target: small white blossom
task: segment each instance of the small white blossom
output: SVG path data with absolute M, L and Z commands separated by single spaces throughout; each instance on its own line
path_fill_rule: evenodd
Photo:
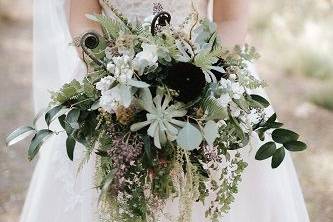
M 106 47 L 104 51 L 105 53 L 106 58 L 110 60 L 114 57 L 114 52 L 111 47 Z
M 230 102 L 230 111 L 231 115 L 235 117 L 239 117 L 241 113 L 241 110 L 238 106 L 238 105 L 232 102 L 231 104 Z
M 110 113 L 112 113 L 117 109 L 119 105 L 119 101 L 121 100 L 119 93 L 116 91 L 112 89 L 104 92 L 102 92 L 102 95 L 100 99 L 100 106 L 106 111 Z
M 228 79 L 226 79 L 222 78 L 219 83 L 220 87 L 220 88 L 225 89 L 229 89 L 231 86 L 231 81 Z
M 111 86 L 115 80 L 115 78 L 111 76 L 109 76 L 102 78 L 96 85 L 96 89 L 102 91 L 100 92 L 104 92 L 110 89 Z
M 97 83 L 96 88 L 101 91 L 102 94 L 100 102 L 102 108 L 109 112 L 113 112 L 120 105 L 127 107 L 129 107 L 131 103 L 133 98 L 132 87 L 140 88 L 144 88 L 149 87 L 149 84 L 141 81 L 136 80 L 134 76 L 133 62 L 132 58 L 127 55 L 122 55 L 124 56 L 113 57 L 111 62 L 107 63 L 107 70 L 114 76 L 109 76 L 102 79 Z M 114 85 L 111 89 L 109 88 Z
M 231 89 L 233 94 L 233 98 L 236 99 L 240 99 L 243 94 L 245 91 L 244 87 L 242 86 L 237 82 L 235 84 L 234 82 L 231 86 Z
M 107 65 L 107 71 L 111 72 L 109 73 L 114 73 L 115 71 L 115 65 L 111 62 L 110 61 Z
M 219 98 L 217 100 L 220 105 L 220 106 L 225 107 L 229 106 L 228 105 L 232 100 L 230 96 L 228 95 L 230 94 L 224 94 Z
M 124 56 L 113 58 L 114 66 L 114 71 L 113 73 L 116 79 L 121 83 L 126 84 L 129 79 L 133 79 L 132 78 L 134 74 L 134 71 L 132 67 L 132 61 L 130 57 L 126 55 L 122 55 Z
M 229 77 L 230 79 L 235 80 L 237 79 L 237 75 L 235 74 L 230 74 Z

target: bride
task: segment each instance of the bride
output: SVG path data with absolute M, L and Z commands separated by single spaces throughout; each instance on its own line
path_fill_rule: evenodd
M 96 23 L 90 22 L 84 14 L 104 13 L 112 17 L 112 13 L 107 6 L 106 2 L 110 2 L 132 20 L 138 19 L 142 20 L 151 14 L 154 0 L 85 0 L 35 0 L 34 36 L 34 84 L 35 106 L 36 111 L 48 104 L 48 90 L 56 89 L 65 82 L 73 78 L 80 78 L 79 73 L 85 72 L 78 52 L 68 44 L 74 38 L 89 30 L 100 30 Z M 65 141 L 58 137 L 52 139 L 43 147 L 30 187 L 21 218 L 21 222 L 90 222 L 99 221 L 97 206 L 98 193 L 94 188 L 94 161 L 92 157 L 78 174 L 77 169 L 84 153 L 77 153 L 74 163 L 66 158 Z M 228 222 L 305 222 L 309 221 L 303 198 L 290 157 L 287 155 L 283 164 L 277 170 L 271 170 L 268 162 L 254 161 L 255 150 L 248 149 L 242 155 L 249 165 L 244 174 L 238 193 L 229 213 L 219 221 Z M 243 43 L 246 35 L 246 30 L 249 1 L 243 0 L 194 0 L 193 3 L 202 16 L 211 17 L 217 24 L 224 45 L 230 46 Z M 192 4 L 191 0 L 159 0 L 165 10 L 170 12 L 173 16 L 172 22 L 176 25 L 182 23 L 185 16 L 190 12 Z M 207 221 L 204 216 L 204 206 L 196 203 L 193 207 L 193 216 L 191 221 L 196 222 Z M 177 212 L 177 207 L 172 204 L 166 206 L 165 212 L 171 216 Z M 164 217 L 159 221 L 167 221 Z M 252 141 L 253 145 L 259 141 Z

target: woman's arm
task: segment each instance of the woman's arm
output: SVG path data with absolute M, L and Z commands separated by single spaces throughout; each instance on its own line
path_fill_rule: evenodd
M 247 32 L 247 24 L 249 8 L 249 0 L 214 0 L 213 15 L 214 21 L 216 22 L 218 27 L 218 31 L 220 34 L 224 45 L 231 47 L 237 44 L 243 45 Z
M 77 37 L 88 31 L 95 30 L 93 31 L 101 32 L 101 28 L 98 23 L 92 21 L 86 18 L 85 14 L 101 13 L 101 8 L 99 3 L 98 0 L 71 0 L 70 15 L 70 28 L 71 34 L 73 38 Z

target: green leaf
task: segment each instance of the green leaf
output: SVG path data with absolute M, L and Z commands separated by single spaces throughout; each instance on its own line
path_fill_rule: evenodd
M 283 144 L 288 142 L 295 141 L 299 138 L 299 135 L 296 133 L 290 130 L 284 129 L 275 129 L 272 133 L 272 138 L 275 142 Z
M 264 160 L 270 157 L 275 153 L 276 149 L 276 144 L 273 142 L 268 142 L 266 143 L 260 147 L 256 154 L 255 159 L 258 160 Z
M 225 119 L 228 117 L 228 113 L 226 108 L 221 106 L 216 98 L 212 96 L 207 96 L 209 97 L 205 97 L 202 101 L 202 105 L 201 103 L 203 109 L 208 112 L 208 114 L 207 119 L 212 120 L 216 119 L 220 120 L 221 119 Z
M 199 147 L 203 139 L 201 132 L 198 129 L 188 122 L 187 122 L 184 127 L 180 130 L 177 138 L 177 142 L 179 146 L 185 150 L 193 150 Z
M 86 15 L 87 18 L 94 21 L 98 22 L 103 27 L 103 31 L 104 31 L 109 40 L 114 39 L 116 39 L 122 31 L 130 32 L 129 31 L 129 30 L 125 25 L 118 21 L 114 19 L 104 15 L 100 15 L 97 14 L 93 15 Z
M 43 130 L 38 131 L 34 137 L 33 138 L 29 147 L 28 152 L 28 157 L 30 161 L 35 157 L 43 143 L 53 134 L 53 131 L 47 129 L 43 129 Z
M 74 152 L 76 141 L 72 138 L 74 137 L 67 137 L 66 144 L 67 156 L 68 154 L 69 159 L 73 161 Z
M 32 124 L 35 129 L 38 121 L 38 120 L 42 117 L 46 110 L 45 108 L 41 110 L 35 115 L 35 116 L 33 120 L 33 124 Z
M 237 131 L 238 137 L 239 135 L 240 140 L 244 140 L 245 139 L 245 135 L 243 130 L 240 125 L 240 124 L 236 118 L 232 116 L 230 112 L 229 113 L 229 117 L 231 122 L 234 126 L 236 131 Z
M 274 169 L 278 167 L 279 165 L 280 167 L 280 165 L 284 159 L 285 155 L 285 149 L 284 147 L 280 147 L 280 148 L 276 150 L 272 157 L 271 167 Z
M 266 122 L 268 123 L 272 123 L 275 122 L 277 118 L 277 114 L 275 112 L 271 117 L 270 116 Z
M 10 146 L 18 142 L 35 133 L 36 131 L 33 127 L 29 126 L 25 126 L 17 129 L 11 133 L 10 133 L 6 139 L 6 146 Z
M 293 152 L 300 151 L 302 151 L 306 149 L 307 147 L 308 146 L 304 143 L 300 141 L 289 141 L 291 142 L 287 142 L 283 144 L 286 149 Z
M 77 129 L 79 128 L 78 120 L 80 115 L 80 110 L 78 109 L 73 109 L 71 110 L 70 110 L 66 117 L 66 121 L 72 128 Z
M 256 101 L 257 102 L 262 105 L 262 106 L 266 108 L 270 105 L 269 101 L 268 101 L 263 97 L 259 95 L 251 94 L 253 95 L 250 95 L 252 100 Z
M 255 131 L 257 134 L 260 140 L 263 141 L 265 140 L 265 133 L 268 129 L 264 127 L 262 128 L 260 128 Z
M 279 128 L 283 126 L 283 123 L 277 122 L 271 122 L 273 123 L 269 123 L 265 124 L 265 127 L 272 129 L 277 128 Z
M 250 108 L 248 103 L 246 99 L 243 96 L 239 99 L 233 99 L 233 100 L 239 107 L 240 108 L 247 113 L 250 113 Z
M 58 120 L 63 129 L 65 129 L 66 125 L 66 120 L 65 122 L 66 116 L 67 115 L 62 115 L 58 117 Z
M 147 135 L 145 135 L 143 139 L 144 144 L 144 148 L 143 163 L 145 167 L 149 168 L 153 166 L 153 159 L 151 151 L 151 140 L 149 136 Z
M 218 124 L 211 120 L 209 121 L 208 121 L 203 129 L 203 131 L 204 137 L 208 144 L 212 146 L 213 145 L 215 140 L 218 136 Z
M 48 126 L 49 126 L 52 121 L 53 121 L 55 117 L 60 111 L 63 107 L 63 105 L 59 105 L 57 106 L 56 106 L 52 108 L 47 112 L 46 112 L 45 116 L 45 120 Z

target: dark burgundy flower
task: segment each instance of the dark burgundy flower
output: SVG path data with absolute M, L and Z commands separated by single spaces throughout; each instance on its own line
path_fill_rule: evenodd
M 191 101 L 199 97 L 202 91 L 206 84 L 205 76 L 200 68 L 190 63 L 179 62 L 175 64 L 168 68 L 168 72 L 165 81 L 166 85 L 171 89 L 175 90 L 179 93 L 178 100 L 186 103 Z

